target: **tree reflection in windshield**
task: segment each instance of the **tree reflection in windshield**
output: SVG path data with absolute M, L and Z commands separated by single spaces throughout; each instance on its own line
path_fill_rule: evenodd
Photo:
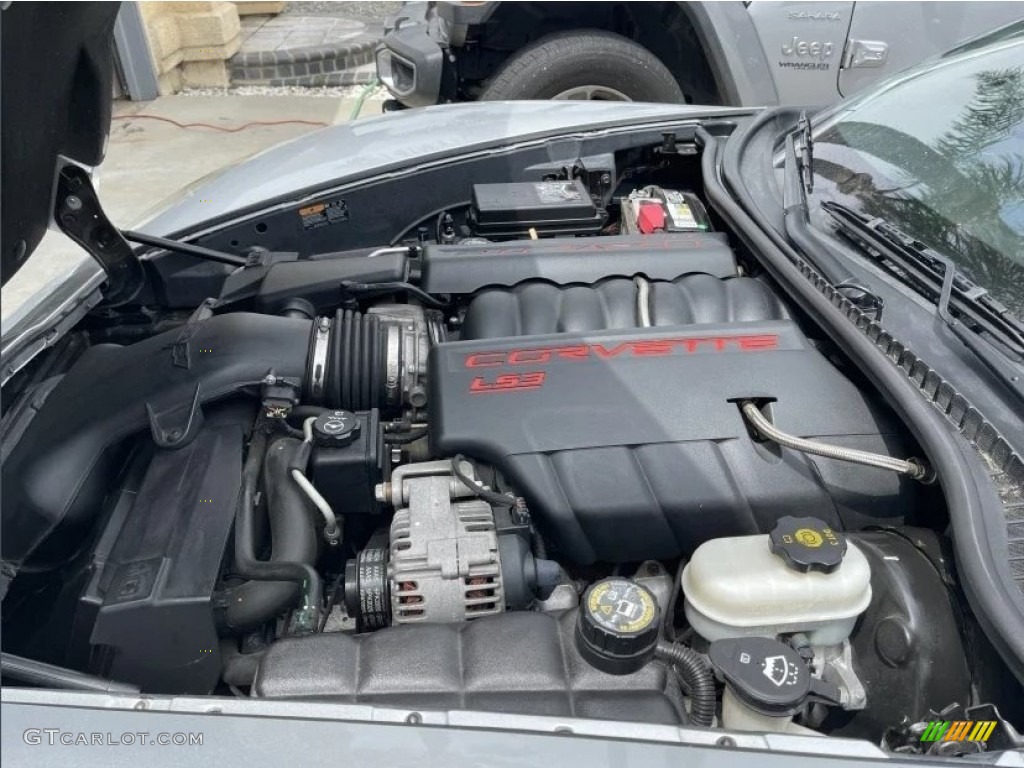
M 949 104 L 952 119 L 938 136 L 926 141 L 878 120 L 865 119 L 857 109 L 816 136 L 815 176 L 829 181 L 820 192 L 822 197 L 833 198 L 873 216 L 882 217 L 929 246 L 953 258 L 970 279 L 985 288 L 1019 317 L 1024 317 L 1024 67 L 1016 66 L 972 71 L 973 93 L 957 112 L 955 103 Z M 892 109 L 899 109 L 898 86 L 871 105 L 876 116 L 887 96 L 892 97 Z M 914 79 L 901 87 L 914 88 Z M 921 126 L 924 134 L 935 126 Z

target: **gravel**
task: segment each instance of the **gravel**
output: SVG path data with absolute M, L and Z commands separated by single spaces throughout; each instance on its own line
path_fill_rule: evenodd
M 277 86 L 246 85 L 226 88 L 194 88 L 182 90 L 181 95 L 190 96 L 305 96 L 323 98 L 348 99 L 357 99 L 366 87 L 361 85 L 353 86 L 323 87 Z M 366 96 L 366 102 L 383 101 L 388 97 L 385 88 L 380 88 Z
M 364 2 L 338 1 L 333 2 L 329 1 L 311 2 L 298 1 L 285 3 L 282 14 L 291 14 L 311 16 L 332 16 L 382 24 L 385 19 L 398 11 L 402 4 L 401 2 L 368 1 Z

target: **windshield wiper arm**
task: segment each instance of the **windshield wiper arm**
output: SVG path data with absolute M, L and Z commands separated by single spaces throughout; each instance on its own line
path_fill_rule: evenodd
M 813 156 L 813 141 L 806 113 L 802 114 L 797 128 L 785 137 L 783 206 L 785 232 L 788 238 L 812 265 L 833 285 L 839 294 L 850 301 L 857 307 L 877 319 L 881 316 L 883 302 L 842 263 L 835 257 L 809 226 L 809 208 L 806 194 L 813 190 L 813 173 L 811 167 Z M 795 148 L 797 135 L 802 143 L 800 149 Z
M 890 262 L 911 278 L 908 282 L 912 287 L 924 286 L 927 294 L 933 294 L 939 318 L 1014 394 L 1024 401 L 1024 370 L 1021 365 L 1024 355 L 1024 329 L 1005 307 L 963 274 L 953 260 L 922 243 L 881 218 L 868 216 L 840 203 L 826 201 L 821 204 L 822 208 L 836 223 L 838 230 L 873 257 L 877 255 Z
M 801 179 L 806 195 L 813 193 L 814 186 L 813 165 L 813 151 L 814 143 L 811 122 L 804 110 L 799 117 L 796 132 L 800 134 L 801 144 L 797 161 Z

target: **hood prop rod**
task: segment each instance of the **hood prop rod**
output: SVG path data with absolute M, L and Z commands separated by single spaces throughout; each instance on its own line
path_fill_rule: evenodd
M 248 257 L 223 252 L 196 245 L 131 230 L 122 230 L 121 233 L 126 240 L 170 251 L 198 257 L 202 259 L 218 262 L 234 266 L 246 266 L 249 261 Z

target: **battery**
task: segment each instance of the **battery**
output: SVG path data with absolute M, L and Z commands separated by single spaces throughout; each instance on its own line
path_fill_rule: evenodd
M 532 228 L 537 234 L 558 235 L 595 234 L 603 227 L 607 219 L 607 212 L 596 207 L 582 179 L 569 180 L 484 184 L 474 184 L 470 220 L 475 234 L 494 237 L 524 237 Z
M 712 227 L 707 212 L 700 200 L 692 193 L 666 189 L 655 186 L 650 186 L 643 189 L 634 191 L 622 201 L 621 232 L 631 234 L 650 234 L 664 232 L 674 233 L 711 231 Z

